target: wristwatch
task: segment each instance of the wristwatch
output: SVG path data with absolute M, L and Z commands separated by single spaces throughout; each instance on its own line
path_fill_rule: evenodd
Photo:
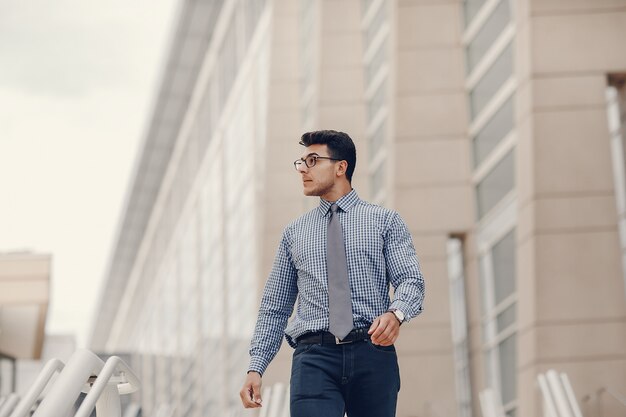
M 404 313 L 400 310 L 396 308 L 391 308 L 387 311 L 393 313 L 397 320 L 398 320 L 401 326 L 405 319 L 405 317 Z

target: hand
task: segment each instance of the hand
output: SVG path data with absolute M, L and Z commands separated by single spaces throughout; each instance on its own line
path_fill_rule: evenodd
M 384 346 L 389 346 L 395 343 L 399 335 L 400 324 L 395 316 L 392 312 L 387 312 L 376 318 L 370 327 L 368 334 L 371 335 L 371 340 L 373 344 Z
M 258 408 L 262 406 L 261 390 L 262 380 L 261 375 L 257 372 L 252 371 L 247 374 L 246 379 L 242 388 L 240 392 L 240 397 L 245 408 Z

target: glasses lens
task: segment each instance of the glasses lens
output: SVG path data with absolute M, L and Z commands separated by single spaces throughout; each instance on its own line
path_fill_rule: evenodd
M 311 168 L 311 167 L 315 166 L 317 159 L 318 158 L 314 155 L 311 155 L 306 157 L 305 162 L 307 166 L 307 167 Z

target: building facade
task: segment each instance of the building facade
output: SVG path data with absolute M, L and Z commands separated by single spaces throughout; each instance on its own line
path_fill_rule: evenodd
M 21 393 L 26 375 L 22 370 L 23 365 L 29 361 L 41 359 L 42 353 L 44 347 L 45 327 L 50 296 L 50 282 L 52 255 L 28 252 L 14 252 L 12 253 L 0 253 L 0 400 L 4 400 L 10 394 Z
M 403 379 L 397 415 L 405 417 L 480 416 L 479 392 L 491 387 L 508 416 L 542 416 L 542 397 L 535 381 L 537 374 L 552 368 L 568 373 L 585 415 L 623 416 L 623 405 L 607 392 L 626 394 L 626 293 L 625 289 L 626 207 L 624 143 L 626 53 L 619 47 L 626 36 L 626 0 L 222 0 L 183 1 L 162 82 L 128 196 L 93 329 L 91 348 L 105 352 L 134 352 L 134 364 L 144 383 L 139 397 L 144 415 L 201 416 L 242 414 L 238 393 L 248 366 L 247 350 L 263 286 L 284 226 L 318 201 L 302 197 L 298 176 L 290 165 L 302 152 L 297 142 L 302 132 L 315 129 L 341 129 L 354 137 L 360 157 L 353 183 L 362 198 L 398 210 L 410 228 L 426 277 L 427 293 L 424 313 L 404 327 L 397 346 Z M 266 385 L 288 381 L 291 351 L 285 344 L 263 378 Z

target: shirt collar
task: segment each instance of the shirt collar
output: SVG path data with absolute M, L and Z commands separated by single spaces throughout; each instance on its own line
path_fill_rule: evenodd
M 342 211 L 346 212 L 360 201 L 358 195 L 353 188 L 349 193 L 343 196 L 335 202 Z M 318 209 L 322 216 L 326 216 L 333 202 L 330 202 L 320 197 L 320 203 Z

